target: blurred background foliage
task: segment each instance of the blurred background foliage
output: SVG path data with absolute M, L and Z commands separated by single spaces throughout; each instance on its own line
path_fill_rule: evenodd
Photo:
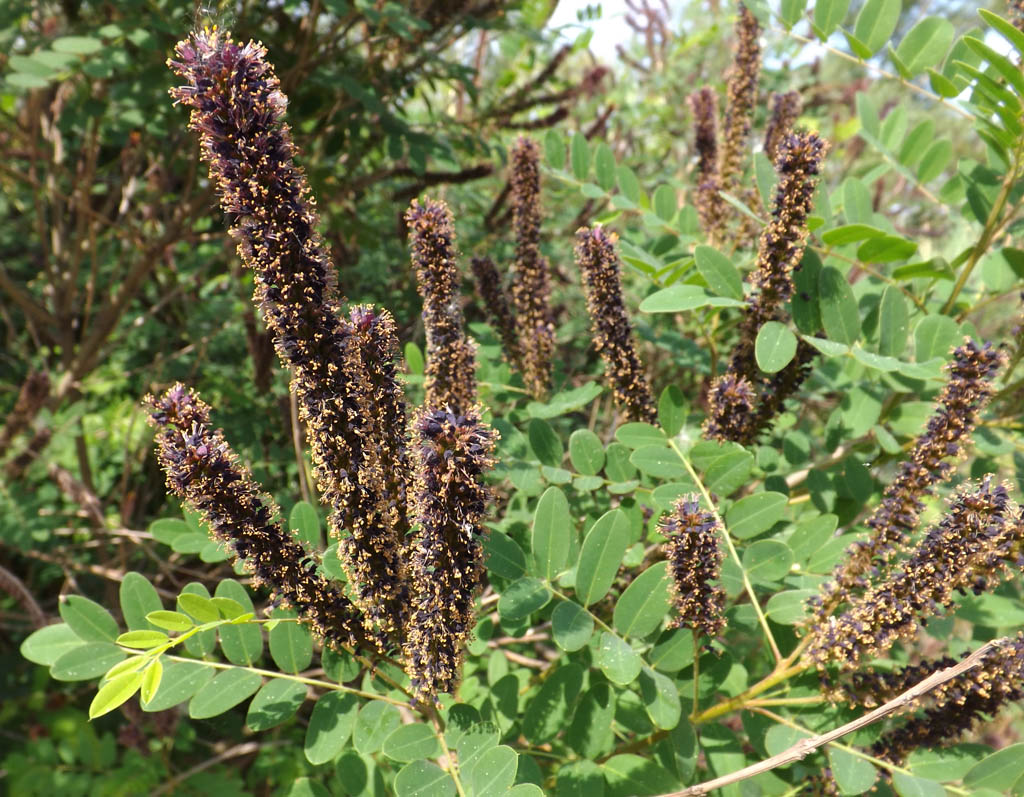
M 401 216 L 410 199 L 425 192 L 445 198 L 454 210 L 461 251 L 510 263 L 513 249 L 506 172 L 508 146 L 519 133 L 556 136 L 545 182 L 544 253 L 552 260 L 559 345 L 555 391 L 588 381 L 599 371 L 572 259 L 572 234 L 582 223 L 614 222 L 633 273 L 629 307 L 672 280 L 696 235 L 696 215 L 683 199 L 691 189 L 694 162 L 688 94 L 703 84 L 721 89 L 731 54 L 732 7 L 717 1 L 577 4 L 580 21 L 614 15 L 622 30 L 618 45 L 593 46 L 586 25 L 551 26 L 555 2 L 478 0 L 225 2 L 200 8 L 171 0 L 5 0 L 0 11 L 0 417 L 11 418 L 21 387 L 32 374 L 48 374 L 47 390 L 3 440 L 0 483 L 0 689 L 0 766 L 17 793 L 104 794 L 177 793 L 260 794 L 291 786 L 306 764 L 281 742 L 245 748 L 238 714 L 195 722 L 161 714 L 126 722 L 120 713 L 85 722 L 92 685 L 56 684 L 17 653 L 21 639 L 55 613 L 61 593 L 87 594 L 114 607 L 122 573 L 141 569 L 169 596 L 190 579 L 212 584 L 233 573 L 212 550 L 203 559 L 166 552 L 144 530 L 153 518 L 180 513 L 168 501 L 139 406 L 140 396 L 180 379 L 192 384 L 216 409 L 217 424 L 285 510 L 308 493 L 307 465 L 297 447 L 286 379 L 251 302 L 252 279 L 235 256 L 182 109 L 171 106 L 166 57 L 193 24 L 217 24 L 266 44 L 290 101 L 288 118 L 315 194 L 342 294 L 392 309 L 413 371 L 423 339 Z M 796 89 L 804 98 L 802 120 L 832 142 L 824 189 L 844 195 L 836 179 L 866 178 L 868 213 L 883 214 L 936 270 L 975 240 L 968 180 L 985 158 L 969 121 L 953 109 L 787 31 L 776 21 L 765 28 L 761 95 Z M 678 328 L 674 315 L 636 315 L 642 353 L 658 390 L 671 381 L 697 403 L 714 366 L 716 330 Z M 964 318 L 984 335 L 1008 328 L 1021 266 L 1001 256 L 984 260 L 985 306 Z M 613 154 L 620 194 L 636 183 L 642 202 L 630 209 L 565 166 L 565 146 L 574 136 Z M 913 165 L 942 138 L 936 173 L 878 168 L 892 161 L 860 133 L 902 145 L 908 132 L 927 122 Z M 481 380 L 508 381 L 493 333 L 477 325 L 484 363 Z M 962 33 L 978 25 L 973 5 L 951 2 L 926 5 Z M 906 0 L 896 40 L 924 13 L 925 4 Z M 828 425 L 841 396 L 816 395 L 819 424 Z M 877 293 L 857 294 L 868 328 Z M 469 321 L 485 318 L 467 289 Z M 251 755 L 245 772 L 221 763 Z M 666 271 L 638 279 L 654 258 Z M 754 130 L 761 134 L 766 105 L 761 102 Z M 487 401 L 510 397 L 498 386 Z M 799 431 L 790 444 L 811 444 Z M 513 452 L 523 436 L 502 444 Z

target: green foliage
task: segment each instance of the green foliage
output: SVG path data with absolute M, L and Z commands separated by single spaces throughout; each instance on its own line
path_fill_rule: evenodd
M 287 527 L 318 571 L 341 583 L 343 574 L 301 445 L 301 424 L 248 298 L 253 285 L 221 233 L 222 219 L 195 168 L 195 140 L 166 98 L 165 55 L 192 22 L 174 3 L 110 11 L 88 2 L 38 27 L 24 2 L 0 11 L 0 37 L 7 46 L 0 90 L 0 128 L 11 154 L 0 170 L 5 415 L 31 369 L 51 374 L 50 396 L 11 437 L 0 501 L 13 569 L 53 623 L 25 633 L 19 651 L 28 664 L 6 675 L 5 725 L 30 729 L 0 751 L 11 794 L 218 793 L 457 795 L 656 795 L 733 773 L 870 711 L 827 700 L 804 652 L 810 601 L 844 560 L 933 411 L 953 349 L 967 336 L 1005 342 L 1010 362 L 952 484 L 994 473 L 1021 500 L 1019 299 L 1024 257 L 1018 247 L 1024 166 L 1024 35 L 999 10 L 928 15 L 894 0 L 783 2 L 777 9 L 754 3 L 766 48 L 754 137 L 764 128 L 768 92 L 795 89 L 816 100 L 799 119 L 830 141 L 792 298 L 751 336 L 753 364 L 768 379 L 807 362 L 808 377 L 754 445 L 701 440 L 709 385 L 727 366 L 750 302 L 757 239 L 773 203 L 774 165 L 757 150 L 748 161 L 729 236 L 709 241 L 696 214 L 686 93 L 704 84 L 720 90 L 729 58 L 731 7 L 714 19 L 694 3 L 627 44 L 610 80 L 594 76 L 585 34 L 546 76 L 556 46 L 546 3 L 512 4 L 505 15 L 448 11 L 439 4 L 289 3 L 273 10 L 226 3 L 236 35 L 263 39 L 282 76 L 301 162 L 310 177 L 344 295 L 390 306 L 399 324 L 409 399 L 418 400 L 425 368 L 419 308 L 395 223 L 410 196 L 441 189 L 455 212 L 462 252 L 512 260 L 502 161 L 516 129 L 543 128 L 543 253 L 553 263 L 558 349 L 552 395 L 531 401 L 467 287 L 466 314 L 477 342 L 480 397 L 502 438 L 491 482 L 499 497 L 485 544 L 485 585 L 458 692 L 434 707 L 415 704 L 397 651 L 325 649 L 293 610 L 275 605 L 194 513 L 166 504 L 136 401 L 146 390 L 186 376 L 198 384 L 245 463 L 284 507 Z M 722 793 L 778 795 L 822 787 L 825 768 L 842 794 L 995 794 L 1022 790 L 1020 743 L 994 750 L 980 728 L 952 747 L 917 750 L 894 764 L 871 746 L 908 717 L 888 717 Z M 658 425 L 621 422 L 602 383 L 570 249 L 575 227 L 600 222 L 615 230 L 636 340 L 658 403 Z M 716 640 L 674 627 L 673 584 L 659 523 L 682 496 L 694 496 L 719 524 L 726 628 Z M 1024 625 L 1020 583 L 1009 579 L 993 592 L 958 597 L 948 612 L 872 666 L 889 673 L 934 652 L 956 658 Z M 17 474 L 12 464 L 40 428 L 52 435 L 42 452 Z M 947 484 L 926 500 L 924 528 L 943 513 Z M 1019 708 L 1007 712 L 1007 742 L 1020 735 Z

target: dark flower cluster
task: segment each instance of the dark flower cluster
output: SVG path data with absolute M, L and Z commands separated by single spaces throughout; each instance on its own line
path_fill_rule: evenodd
M 255 276 L 255 299 L 272 334 L 278 355 L 292 372 L 292 386 L 307 433 L 322 498 L 334 510 L 330 520 L 333 531 L 346 540 L 344 561 L 368 624 L 389 631 L 400 626 L 405 604 L 398 548 L 404 532 L 405 412 L 401 389 L 394 379 L 394 326 L 389 316 L 357 307 L 349 321 L 340 319 L 332 282 L 332 265 L 315 227 L 318 221 L 308 182 L 294 162 L 296 151 L 283 116 L 287 103 L 262 46 L 251 42 L 241 45 L 215 29 L 196 33 L 175 48 L 180 60 L 168 63 L 189 85 L 170 90 L 175 100 L 192 108 L 190 127 L 200 133 L 201 151 L 239 244 L 238 251 Z M 366 405 L 377 400 L 389 405 L 367 414 Z M 369 345 L 373 352 L 360 352 L 360 346 Z M 355 399 L 360 390 L 371 392 Z
M 490 497 L 482 476 L 492 466 L 497 434 L 479 419 L 479 408 L 472 408 L 464 415 L 424 408 L 415 420 L 416 477 L 412 499 L 412 514 L 418 529 L 410 548 L 411 617 L 404 651 L 415 697 L 427 703 L 435 701 L 437 692 L 451 692 L 457 687 L 464 646 L 474 628 L 474 601 L 481 587 L 485 509 Z
M 280 512 L 268 497 L 264 496 L 248 470 L 241 466 L 220 431 L 210 429 L 209 406 L 179 383 L 159 397 L 147 396 L 144 400 L 150 411 L 148 422 L 157 430 L 156 438 L 158 459 L 166 474 L 167 486 L 172 492 L 202 515 L 217 539 L 226 544 L 253 575 L 255 582 L 271 589 L 277 599 L 290 605 L 309 622 L 314 632 L 332 647 L 365 645 L 365 635 L 357 609 L 345 595 L 322 576 L 307 551 L 286 532 L 275 518 Z
M 765 154 L 773 163 L 778 159 L 779 149 L 786 136 L 791 133 L 802 109 L 802 104 L 800 94 L 794 91 L 783 93 L 775 93 L 772 97 L 770 114 L 765 127 L 763 150 Z
M 1005 705 L 1024 699 L 1024 632 L 1019 632 L 1015 638 L 1004 640 L 982 658 L 979 664 L 931 691 L 916 702 L 924 707 L 923 715 L 914 717 L 901 726 L 886 732 L 872 747 L 872 754 L 900 765 L 914 749 L 936 747 L 954 742 L 986 717 L 995 716 Z M 934 665 L 936 671 L 952 664 L 953 659 L 944 659 Z
M 678 616 L 672 620 L 672 626 L 690 628 L 712 639 L 718 636 L 725 626 L 724 611 L 725 593 L 721 587 L 711 583 L 718 579 L 723 558 L 719 539 L 720 527 L 712 513 L 701 509 L 697 495 L 680 497 L 675 503 L 672 510 L 659 524 L 659 532 L 666 537 L 663 549 L 667 558 L 672 579 L 672 600 Z
M 871 668 L 853 673 L 848 684 L 841 684 L 837 687 L 826 691 L 833 702 L 845 701 L 852 706 L 873 708 L 888 702 L 935 673 L 956 664 L 955 660 L 949 657 L 927 660 L 892 671 L 879 671 Z
M 346 393 L 334 399 L 336 407 L 319 415 L 309 412 L 299 412 L 306 425 L 323 500 L 334 509 L 328 518 L 332 534 L 339 539 L 338 554 L 369 626 L 385 634 L 401 634 L 407 610 L 407 588 L 401 551 L 409 526 L 406 510 L 406 495 L 410 479 L 406 433 L 406 403 L 396 370 L 398 344 L 393 317 L 368 305 L 353 306 L 342 325 L 340 365 L 346 370 Z
M 1005 362 L 1005 353 L 988 343 L 981 345 L 969 340 L 953 351 L 953 361 L 946 368 L 949 378 L 938 399 L 937 406 L 924 431 L 915 442 L 908 459 L 901 463 L 895 477 L 886 487 L 880 504 L 866 524 L 871 531 L 869 538 L 850 547 L 844 560 L 836 569 L 833 580 L 827 583 L 812 604 L 819 622 L 848 597 L 851 591 L 865 586 L 865 575 L 884 567 L 905 544 L 909 535 L 917 526 L 925 497 L 930 496 L 935 486 L 949 479 L 954 470 L 954 463 L 976 427 L 980 412 L 994 393 L 993 380 Z
M 426 339 L 425 406 L 447 408 L 456 413 L 463 413 L 476 403 L 475 361 L 476 345 L 465 335 L 463 314 L 459 302 L 460 276 L 458 272 L 454 225 L 451 213 L 444 202 L 426 199 L 422 205 L 414 199 L 405 216 L 410 232 L 410 246 L 419 292 L 423 300 L 423 317 Z
M 478 293 L 483 301 L 485 309 L 502 342 L 502 346 L 510 365 L 516 370 L 522 372 L 522 357 L 516 327 L 515 316 L 502 285 L 502 278 L 493 260 L 489 257 L 473 257 L 471 261 L 471 268 Z
M 776 167 L 779 176 L 771 221 L 762 233 L 755 268 L 750 278 L 754 289 L 748 299 L 740 329 L 740 337 L 731 354 L 728 370 L 712 386 L 709 398 L 709 415 L 704 427 L 705 435 L 714 439 L 750 444 L 770 422 L 786 397 L 796 391 L 808 372 L 807 365 L 814 352 L 805 344 L 791 363 L 780 373 L 770 376 L 762 375 L 756 363 L 754 347 L 758 331 L 766 322 L 785 319 L 781 308 L 793 293 L 792 273 L 802 258 L 808 233 L 807 218 L 812 207 L 812 196 L 827 144 L 813 132 L 789 134 L 781 145 Z M 757 394 L 757 410 L 745 416 L 733 417 L 730 413 L 743 406 L 732 399 L 744 385 Z
M 744 4 L 740 3 L 735 28 L 736 41 L 733 61 L 727 73 L 727 99 L 723 127 L 720 168 L 722 187 L 727 192 L 733 193 L 743 171 L 744 156 L 746 152 L 758 91 L 757 83 L 761 65 L 760 24 Z
M 550 387 L 554 338 L 554 325 L 551 318 L 550 303 L 551 291 L 549 263 L 540 253 L 540 225 L 541 221 L 540 194 L 539 149 L 534 141 L 526 137 L 519 137 L 511 152 L 511 186 L 514 228 L 516 241 L 515 260 L 512 272 L 511 292 L 522 364 L 522 375 L 527 388 L 537 399 L 545 397 Z
M 846 669 L 853 669 L 864 659 L 885 653 L 898 640 L 913 636 L 925 620 L 953 604 L 954 594 L 969 591 L 979 594 L 993 587 L 1010 567 L 1018 569 L 1024 564 L 1024 527 L 1011 506 L 1006 488 L 986 478 L 977 488 L 961 490 L 952 503 L 949 511 L 939 524 L 930 530 L 897 571 L 853 600 L 848 610 L 813 628 L 808 656 L 820 666 L 834 660 Z
M 179 60 L 170 64 L 189 83 L 171 94 L 192 108 L 191 126 L 201 134 L 202 150 L 246 264 L 255 271 L 257 300 L 282 360 L 292 371 L 291 383 L 307 433 L 317 478 L 352 592 L 352 602 L 332 591 L 344 608 L 333 631 L 314 565 L 298 564 L 306 553 L 270 533 L 231 528 L 224 532 L 241 556 L 254 557 L 256 573 L 321 629 L 382 650 L 403 649 L 417 694 L 425 696 L 456 686 L 462 646 L 472 626 L 472 602 L 479 587 L 482 521 L 487 495 L 481 475 L 492 464 L 493 434 L 470 405 L 475 395 L 472 345 L 465 339 L 457 299 L 454 234 L 447 208 L 441 203 L 414 204 L 409 214 L 414 258 L 423 295 L 431 364 L 429 398 L 442 406 L 425 411 L 417 425 L 418 446 L 408 446 L 406 404 L 396 370 L 397 340 L 392 316 L 369 306 L 356 306 L 342 316 L 331 282 L 332 266 L 315 228 L 317 221 L 308 184 L 293 160 L 296 151 L 282 118 L 286 104 L 262 45 L 233 43 L 228 35 L 215 30 L 197 33 L 177 46 Z M 173 489 L 188 485 L 191 499 L 202 508 L 222 499 L 223 485 L 208 478 L 210 456 L 231 458 L 221 438 L 206 434 L 207 410 L 195 422 L 171 419 L 163 405 L 156 425 L 183 430 L 159 438 L 174 469 Z M 245 496 L 259 495 L 250 478 L 223 477 L 244 524 L 268 526 L 273 511 Z M 197 405 L 179 389 L 169 407 Z M 231 513 L 211 510 L 217 529 Z M 173 453 L 180 438 L 189 440 L 186 453 Z M 411 517 L 419 527 L 416 537 L 409 538 Z
M 726 216 L 725 204 L 720 194 L 721 186 L 717 123 L 718 110 L 716 92 L 708 86 L 690 94 L 689 100 L 694 118 L 694 143 L 698 158 L 697 169 L 697 186 L 695 204 L 702 227 L 710 242 L 714 243 L 721 234 Z
M 605 381 L 612 390 L 616 405 L 628 420 L 657 423 L 657 412 L 643 368 L 632 339 L 632 329 L 623 300 L 619 261 L 615 249 L 616 235 L 598 226 L 591 229 L 582 228 L 577 231 L 575 250 L 576 262 L 581 272 L 595 346 L 605 363 Z

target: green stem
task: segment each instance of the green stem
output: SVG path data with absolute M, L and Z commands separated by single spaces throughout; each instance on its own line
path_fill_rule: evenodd
M 743 584 L 763 630 L 776 662 L 781 662 L 783 658 L 769 626 L 766 618 L 759 604 L 758 599 L 729 533 L 707 489 L 691 464 L 674 439 L 670 439 L 669 444 L 683 463 L 717 521 L 722 529 L 722 536 L 726 543 L 732 558 L 738 567 L 742 577 Z
M 1022 154 L 1024 154 L 1024 135 L 1018 141 L 1014 152 L 1013 163 L 1005 176 L 999 193 L 986 219 L 981 235 L 972 250 L 967 262 L 961 271 L 950 295 L 942 309 L 942 314 L 949 314 L 955 304 L 956 300 L 974 269 L 988 248 L 1001 226 L 1000 218 L 1008 200 L 1011 191 L 1016 182 L 1016 177 L 1021 165 Z
M 363 691 L 332 682 L 248 666 L 217 662 L 205 661 L 167 654 L 163 658 L 174 661 L 193 663 L 212 668 L 226 670 L 235 669 L 249 671 L 268 678 L 282 679 L 329 690 L 347 693 L 368 699 L 381 701 L 403 708 L 409 708 L 409 703 L 386 696 Z

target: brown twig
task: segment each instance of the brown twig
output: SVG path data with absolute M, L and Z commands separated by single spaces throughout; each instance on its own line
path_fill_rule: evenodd
M 868 726 L 911 704 L 929 692 L 979 665 L 987 654 L 1008 640 L 1001 638 L 987 643 L 959 663 L 933 674 L 878 708 L 831 731 L 801 740 L 782 752 L 747 767 L 717 778 L 674 792 L 664 794 L 660 797 L 686 797 L 705 794 L 713 790 L 748 779 L 782 766 L 800 761 L 819 748 L 855 731 Z

